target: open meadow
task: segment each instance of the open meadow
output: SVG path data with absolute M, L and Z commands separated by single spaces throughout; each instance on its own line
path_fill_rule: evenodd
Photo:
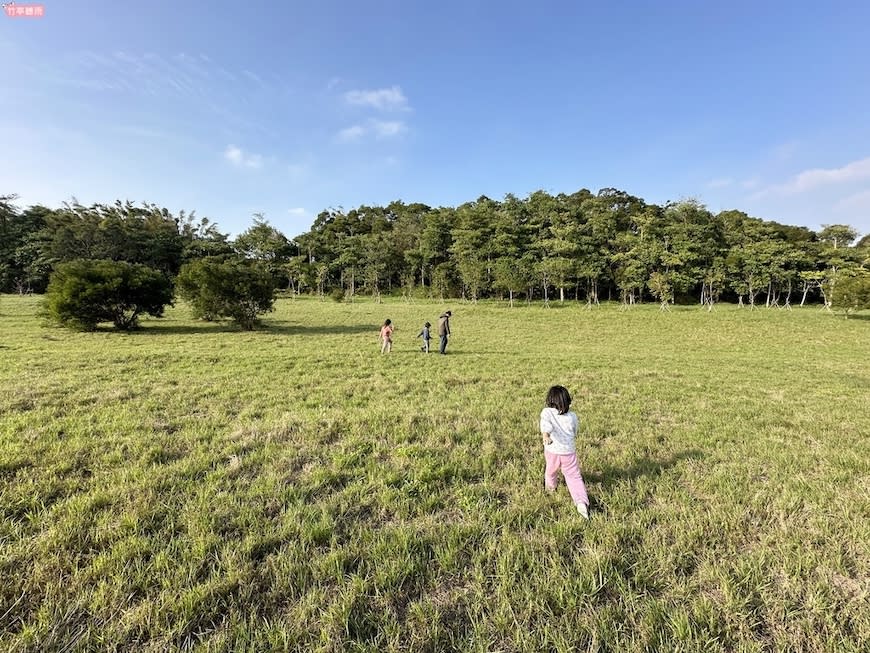
M 77 333 L 42 325 L 37 297 L 2 296 L 0 314 L 0 651 L 136 650 L 259 651 L 868 651 L 870 631 L 870 315 L 845 320 L 813 308 L 790 310 L 680 307 L 661 313 L 656 305 L 603 307 L 414 301 L 334 303 L 313 298 L 281 299 L 256 332 L 192 320 L 183 303 L 134 332 Z M 553 496 L 544 492 L 538 418 L 547 389 L 556 382 L 569 387 L 581 424 L 577 450 L 592 503 L 589 522 L 578 516 L 563 485 Z M 454 312 L 448 356 L 420 353 L 416 333 L 448 307 Z M 378 328 L 387 316 L 398 326 L 392 355 L 379 355 Z

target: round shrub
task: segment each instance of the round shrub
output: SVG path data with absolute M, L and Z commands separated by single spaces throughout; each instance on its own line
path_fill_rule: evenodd
M 112 322 L 117 329 L 128 330 L 138 328 L 138 319 L 143 313 L 158 317 L 162 316 L 165 306 L 171 305 L 173 294 L 171 281 L 162 273 L 144 265 L 108 260 L 73 260 L 58 265 L 52 273 L 46 293 L 45 306 L 49 318 L 63 326 L 83 330 L 94 330 L 100 322 Z
M 245 330 L 254 329 L 258 316 L 273 309 L 276 287 L 273 275 L 261 263 L 238 260 L 222 260 L 214 258 L 205 258 L 183 265 L 177 280 L 179 295 L 192 306 L 195 317 L 211 321 L 229 317 Z

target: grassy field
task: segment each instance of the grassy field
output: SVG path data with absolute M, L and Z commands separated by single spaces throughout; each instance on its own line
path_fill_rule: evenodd
M 787 311 L 683 307 L 664 314 L 656 307 L 519 306 L 359 301 L 352 304 L 282 299 L 257 333 L 193 321 L 182 304 L 136 333 L 74 333 L 41 325 L 37 298 L 2 297 L 0 313 L 0 650 L 405 651 L 867 651 L 870 636 L 870 319 L 841 319 L 813 309 Z M 593 505 L 588 523 L 578 516 L 563 485 L 554 496 L 542 491 L 543 457 L 536 423 L 547 389 L 556 382 L 569 387 L 582 424 L 577 449 Z M 415 334 L 445 308 L 452 308 L 454 335 L 447 356 L 420 354 Z M 386 316 L 398 324 L 393 354 L 381 357 L 376 332 Z

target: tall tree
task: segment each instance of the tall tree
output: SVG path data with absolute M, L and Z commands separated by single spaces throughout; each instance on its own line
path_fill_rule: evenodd
M 559 291 L 559 297 L 560 303 L 564 303 L 566 286 L 572 284 L 577 272 L 577 263 L 580 252 L 580 241 L 581 225 L 575 213 L 566 206 L 565 195 L 554 198 L 554 209 L 550 216 L 548 229 L 540 243 L 542 251 L 542 264 L 547 267 L 550 278 Z
M 209 256 L 225 256 L 233 253 L 233 248 L 229 240 L 228 235 L 220 232 L 216 223 L 212 222 L 206 217 L 197 219 L 194 211 L 186 215 L 182 210 L 178 220 L 179 230 L 183 244 L 182 261 L 187 262 Z
M 497 203 L 483 195 L 478 200 L 462 205 L 457 210 L 457 222 L 452 232 L 453 242 L 450 251 L 454 257 L 458 273 L 464 288 L 472 301 L 476 302 L 482 292 L 489 286 L 492 261 L 491 237 L 494 220 L 498 210 Z
M 425 287 L 427 278 L 432 286 L 434 283 L 432 277 L 437 266 L 447 264 L 450 258 L 450 249 L 452 245 L 452 231 L 455 221 L 455 213 L 453 209 L 441 208 L 427 213 L 424 219 L 418 245 L 420 272 L 420 285 Z
M 497 290 L 508 294 L 510 305 L 513 306 L 514 294 L 528 288 L 534 284 L 534 260 L 528 251 L 531 239 L 531 228 L 529 222 L 529 208 L 527 203 L 509 194 L 501 204 L 494 221 L 491 245 L 494 258 L 493 271 L 493 287 Z
M 270 263 L 278 263 L 287 259 L 292 253 L 292 246 L 288 238 L 266 220 L 262 214 L 254 214 L 254 224 L 238 236 L 233 243 L 234 249 L 245 258 Z
M 847 225 L 835 224 L 833 225 L 822 225 L 823 227 L 819 234 L 819 240 L 828 243 L 835 249 L 842 247 L 849 247 L 857 237 L 858 233 L 853 227 Z

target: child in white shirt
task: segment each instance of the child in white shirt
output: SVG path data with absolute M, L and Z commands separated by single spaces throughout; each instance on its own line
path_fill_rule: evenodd
M 545 486 L 548 491 L 555 491 L 557 484 L 557 474 L 561 470 L 570 494 L 579 513 L 588 520 L 588 495 L 580 471 L 576 455 L 575 441 L 579 425 L 578 417 L 573 411 L 569 411 L 571 400 L 568 390 L 562 386 L 556 385 L 549 389 L 546 400 L 546 407 L 542 410 L 540 418 L 540 430 L 542 435 L 546 465 L 545 470 Z

